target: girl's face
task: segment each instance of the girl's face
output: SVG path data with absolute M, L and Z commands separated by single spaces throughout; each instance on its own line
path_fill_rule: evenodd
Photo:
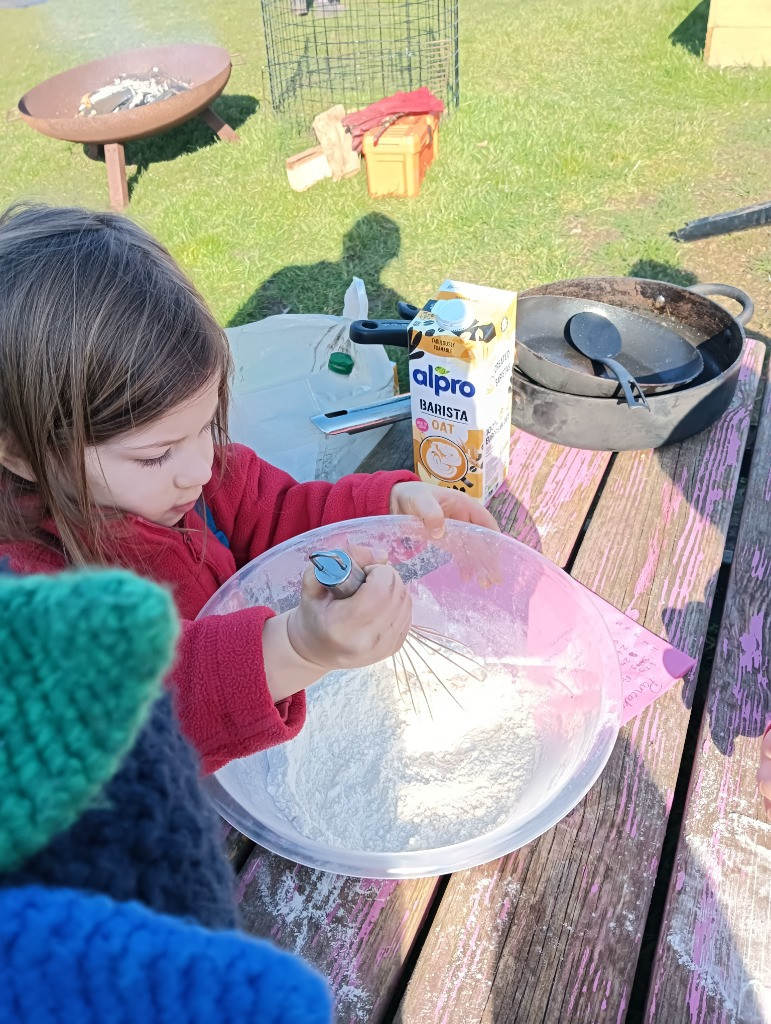
M 163 526 L 174 526 L 191 510 L 212 474 L 214 451 L 211 427 L 218 405 L 219 378 L 215 378 L 187 402 L 174 408 L 149 424 L 125 433 L 105 443 L 86 449 L 86 473 L 92 500 L 99 505 L 111 507 Z

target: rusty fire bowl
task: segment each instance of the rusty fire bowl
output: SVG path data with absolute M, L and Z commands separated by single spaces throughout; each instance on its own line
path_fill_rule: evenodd
M 224 88 L 230 78 L 231 64 L 227 50 L 211 45 L 169 45 L 125 51 L 81 65 L 47 79 L 24 94 L 17 104 L 21 115 L 35 130 L 50 137 L 71 142 L 96 145 L 128 142 L 173 128 L 205 110 Z M 169 98 L 132 109 L 92 116 L 77 116 L 82 97 L 108 84 L 121 73 L 144 78 L 154 67 L 177 79 L 190 83 L 190 88 Z

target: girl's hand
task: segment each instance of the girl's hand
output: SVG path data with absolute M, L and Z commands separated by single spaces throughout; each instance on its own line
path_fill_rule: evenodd
M 759 790 L 764 800 L 766 814 L 771 818 L 771 731 L 768 731 L 763 738 L 761 746 L 761 761 L 757 776 Z
M 349 549 L 354 561 L 365 570 L 366 580 L 351 598 L 337 599 L 317 581 L 312 565 L 304 573 L 300 605 L 289 613 L 287 625 L 289 640 L 295 652 L 305 661 L 320 667 L 324 672 L 336 669 L 366 666 L 388 657 L 401 648 L 412 623 L 412 600 L 396 570 L 386 564 L 387 554 L 354 546 Z
M 390 514 L 415 515 L 422 519 L 430 537 L 437 540 L 443 536 L 445 518 L 471 523 L 500 532 L 500 528 L 491 513 L 477 500 L 464 493 L 450 489 L 417 481 L 396 483 L 392 489 L 390 495 Z

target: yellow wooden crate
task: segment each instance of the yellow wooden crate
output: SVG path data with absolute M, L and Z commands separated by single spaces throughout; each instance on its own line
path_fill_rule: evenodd
M 704 56 L 707 65 L 719 67 L 749 65 L 758 66 L 771 65 L 771 0 L 711 0 Z

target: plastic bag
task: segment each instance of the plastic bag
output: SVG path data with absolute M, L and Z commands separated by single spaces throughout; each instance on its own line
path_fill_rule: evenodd
M 391 397 L 394 393 L 393 368 L 382 346 L 357 346 L 349 340 L 349 322 L 368 316 L 368 300 L 363 282 L 355 277 L 345 295 L 344 317 L 310 314 L 282 314 L 226 330 L 236 367 L 233 385 L 229 429 L 231 439 L 251 447 L 263 458 L 301 480 L 321 479 L 332 481 L 355 470 L 389 428 L 379 428 L 352 435 L 325 436 L 311 423 L 310 416 L 342 409 L 349 409 Z M 330 355 L 340 352 L 352 360 L 351 372 L 336 372 L 330 368 Z M 336 358 L 337 369 L 348 369 L 349 360 Z

